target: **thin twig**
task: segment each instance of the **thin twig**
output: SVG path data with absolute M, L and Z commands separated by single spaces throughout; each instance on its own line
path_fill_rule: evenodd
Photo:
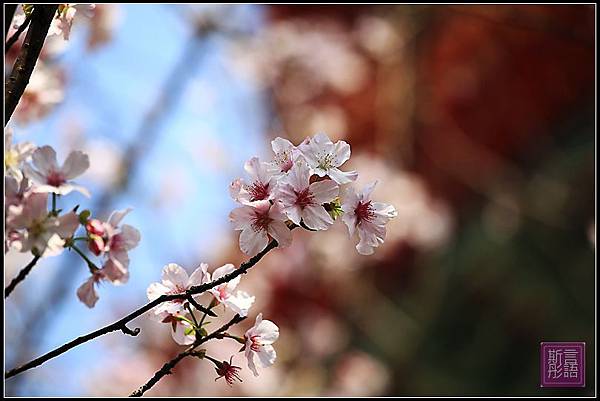
M 209 335 L 204 337 L 203 337 L 187 349 L 168 362 L 163 365 L 162 368 L 155 373 L 152 378 L 137 390 L 130 394 L 130 397 L 140 397 L 148 390 L 152 387 L 165 376 L 172 373 L 171 370 L 184 358 L 194 354 L 194 350 L 199 346 L 212 339 L 219 338 L 220 334 L 228 330 L 232 326 L 244 320 L 246 318 L 235 315 L 229 322 Z
M 28 84 L 42 48 L 52 20 L 58 8 L 58 4 L 44 5 L 39 4 L 34 6 L 30 25 L 18 56 L 11 71 L 11 73 L 5 85 L 5 127 L 10 119 L 16 107 Z
M 19 27 L 15 33 L 6 41 L 5 48 L 5 55 L 9 51 L 12 46 L 16 43 L 18 39 L 21 34 L 27 27 L 31 21 L 32 14 L 29 14 L 24 21 Z
M 41 257 L 40 255 L 36 255 L 18 274 L 10 283 L 5 289 L 5 300 L 22 280 L 23 281 Z
M 247 261 L 241 264 L 239 268 L 230 273 L 208 283 L 192 287 L 185 292 L 178 294 L 173 294 L 163 295 L 136 310 L 119 320 L 95 331 L 75 339 L 21 366 L 5 372 L 5 378 L 7 379 L 39 365 L 77 346 L 101 336 L 116 331 L 123 330 L 128 330 L 126 324 L 155 307 L 164 302 L 176 300 L 186 299 L 193 295 L 201 294 L 218 285 L 228 282 L 245 273 L 257 263 L 271 250 L 277 247 L 278 244 L 276 240 L 272 240 L 265 249 Z

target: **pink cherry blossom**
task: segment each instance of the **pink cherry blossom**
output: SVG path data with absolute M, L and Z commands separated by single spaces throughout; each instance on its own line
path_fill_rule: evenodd
M 258 375 L 254 358 L 257 357 L 259 366 L 265 368 L 273 365 L 276 358 L 276 352 L 272 345 L 279 338 L 279 328 L 272 322 L 268 320 L 262 320 L 262 313 L 257 316 L 254 326 L 245 333 L 245 355 L 248 361 L 248 367 L 257 377 Z
M 74 17 L 78 13 L 82 14 L 89 18 L 93 16 L 93 12 L 95 8 L 95 4 L 80 4 L 69 3 L 65 4 L 60 4 L 58 8 L 58 13 L 52 22 L 47 35 L 62 35 L 65 40 L 69 40 L 70 33 Z
M 10 246 L 21 252 L 33 251 L 43 256 L 53 256 L 61 253 L 66 239 L 73 235 L 79 224 L 78 216 L 73 211 L 58 217 L 49 215 L 47 208 L 48 194 L 42 193 L 32 193 L 24 199 L 22 204 L 9 206 L 6 221 L 11 230 Z
M 89 159 L 87 155 L 80 151 L 74 151 L 69 154 L 63 165 L 59 167 L 57 161 L 56 153 L 52 147 L 48 146 L 44 146 L 35 150 L 32 156 L 33 166 L 27 163 L 24 168 L 25 173 L 35 185 L 34 192 L 51 192 L 61 195 L 65 195 L 74 190 L 78 191 L 88 197 L 91 195 L 88 190 L 82 187 L 68 182 L 82 174 L 89 168 Z
M 21 169 L 22 164 L 29 158 L 36 148 L 31 142 L 22 142 L 17 144 L 13 144 L 13 134 L 11 128 L 5 128 L 5 141 L 4 156 L 5 176 L 8 175 L 14 177 L 17 181 L 21 181 L 23 177 Z
M 147 289 L 148 300 L 152 301 L 163 295 L 178 294 L 185 293 L 190 287 L 199 285 L 203 283 L 204 275 L 209 265 L 203 263 L 189 276 L 183 268 L 176 264 L 171 263 L 163 267 L 161 283 L 156 282 L 151 284 Z M 183 304 L 184 300 L 175 300 L 164 302 L 153 309 L 151 315 L 158 320 L 162 321 L 169 316 L 185 312 Z
M 310 183 L 310 168 L 304 163 L 299 162 L 294 164 L 284 182 L 279 185 L 277 198 L 282 202 L 284 212 L 295 224 L 300 225 L 301 219 L 308 228 L 316 230 L 325 230 L 334 222 L 332 218 L 322 205 L 332 201 L 337 197 L 339 190 L 337 183 L 332 180 L 327 180 Z
M 89 308 L 93 308 L 98 300 L 99 298 L 98 294 L 95 288 L 103 278 L 103 274 L 99 271 L 90 276 L 77 290 L 77 295 L 80 301 L 85 304 Z
M 339 141 L 334 144 L 326 134 L 319 133 L 307 142 L 303 142 L 299 147 L 302 154 L 311 169 L 320 177 L 328 176 L 339 184 L 345 184 L 356 180 L 358 173 L 354 171 L 347 172 L 343 172 L 338 168 L 350 158 L 350 145 L 344 141 Z
M 298 149 L 288 140 L 283 138 L 277 137 L 271 143 L 273 151 L 275 155 L 271 163 L 276 170 L 280 174 L 284 174 L 288 172 L 292 167 L 296 159 L 300 157 L 300 153 Z
M 255 301 L 255 297 L 250 295 L 244 291 L 239 290 L 234 293 L 235 288 L 237 287 L 242 277 L 238 276 L 233 279 L 210 289 L 209 292 L 214 296 L 217 301 L 238 314 L 244 318 L 247 314 L 249 309 Z M 233 264 L 227 264 L 216 269 L 211 276 L 207 269 L 208 265 L 203 265 L 203 283 L 207 283 L 218 279 L 236 270 Z
M 285 222 L 287 218 L 283 212 L 281 202 L 276 202 L 272 204 L 268 200 L 253 202 L 235 209 L 229 215 L 230 219 L 234 224 L 234 229 L 242 231 L 239 239 L 240 249 L 249 256 L 254 256 L 265 248 L 269 242 L 269 236 L 276 240 L 280 247 L 287 247 L 291 242 L 292 237 L 290 231 Z
M 117 285 L 127 283 L 129 276 L 129 257 L 128 252 L 137 246 L 141 237 L 139 231 L 130 225 L 124 224 L 120 226 L 121 221 L 132 209 L 128 208 L 120 211 L 114 211 L 109 218 L 107 222 L 103 222 L 93 219 L 86 224 L 86 229 L 88 232 L 88 247 L 97 255 L 104 255 L 106 258 L 102 270 L 105 278 L 113 283 Z
M 356 247 L 360 254 L 369 255 L 373 253 L 375 248 L 384 242 L 386 234 L 385 226 L 390 219 L 397 216 L 397 210 L 391 205 L 378 202 L 372 202 L 370 198 L 372 192 L 377 182 L 373 182 L 357 194 L 352 187 L 348 189 L 342 201 L 342 210 L 344 211 L 343 220 L 347 227 L 351 238 L 357 230 L 360 241 Z
M 239 179 L 234 180 L 230 185 L 230 196 L 236 201 L 242 203 L 254 202 L 254 201 L 271 199 L 276 185 L 276 179 L 274 175 L 274 171 L 268 163 L 261 162 L 258 157 L 253 157 L 245 163 L 244 168 L 249 177 L 249 182 Z

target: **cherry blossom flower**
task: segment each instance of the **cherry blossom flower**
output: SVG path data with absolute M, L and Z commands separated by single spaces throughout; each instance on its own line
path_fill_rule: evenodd
M 262 320 L 262 312 L 256 318 L 255 325 L 246 332 L 244 337 L 246 341 L 245 348 L 245 355 L 248 361 L 248 366 L 255 376 L 259 376 L 255 365 L 254 356 L 258 357 L 259 365 L 264 368 L 272 366 L 276 358 L 276 352 L 272 345 L 279 338 L 279 328 L 272 322 L 268 320 Z
M 276 202 L 272 204 L 268 201 L 263 201 L 257 201 L 237 208 L 232 211 L 229 216 L 230 220 L 234 223 L 234 229 L 242 231 L 239 238 L 240 249 L 249 256 L 254 256 L 265 248 L 269 242 L 269 236 L 276 240 L 280 247 L 287 247 L 291 242 L 292 237 L 289 229 L 284 222 L 288 219 L 282 210 L 282 206 L 280 202 Z
M 14 114 L 14 120 L 20 124 L 26 124 L 44 117 L 57 105 L 64 99 L 64 93 L 65 79 L 63 70 L 53 65 L 49 65 L 40 60 L 36 65 L 30 80 L 19 102 Z M 59 53 L 60 49 L 52 50 L 52 53 Z M 49 40 L 48 45 L 57 42 Z M 46 49 L 46 43 L 43 48 Z
M 68 181 L 79 176 L 85 172 L 89 166 L 89 159 L 87 155 L 79 151 L 74 151 L 69 154 L 62 166 L 58 166 L 56 154 L 55 150 L 50 146 L 44 146 L 35 150 L 32 156 L 33 166 L 27 163 L 24 168 L 24 172 L 36 186 L 34 192 L 51 192 L 61 195 L 65 195 L 74 190 L 78 191 L 90 198 L 90 192 L 82 187 L 71 183 Z
M 47 209 L 48 195 L 44 193 L 33 193 L 26 197 L 22 204 L 8 206 L 7 224 L 13 232 L 9 241 L 11 246 L 21 252 L 33 251 L 43 256 L 53 256 L 61 253 L 65 243 L 64 239 L 71 237 L 79 225 L 78 215 L 71 211 L 59 217 L 49 215 Z
M 12 176 L 5 176 L 5 211 L 7 211 L 8 207 L 12 205 L 18 205 L 22 203 L 26 197 L 30 193 L 31 187 L 29 180 L 27 178 L 23 178 L 20 182 Z M 8 215 L 6 213 L 5 217 Z
M 8 252 L 11 239 L 17 239 L 19 235 L 17 230 L 11 227 L 8 220 L 9 215 L 8 210 L 10 206 L 17 206 L 23 203 L 25 199 L 30 193 L 30 184 L 26 177 L 19 182 L 13 176 L 7 175 L 5 178 L 5 204 L 4 208 L 5 212 L 5 228 L 4 249 L 4 253 Z
M 372 192 L 377 182 L 376 180 L 357 194 L 352 188 L 348 188 L 342 202 L 342 210 L 345 212 L 342 218 L 347 227 L 351 238 L 357 230 L 358 231 L 359 241 L 356 248 L 361 255 L 369 255 L 373 253 L 375 248 L 384 242 L 386 234 L 385 226 L 390 219 L 397 216 L 397 210 L 391 205 L 378 202 L 372 202 L 370 198 Z
M 339 184 L 345 184 L 356 180 L 359 174 L 355 171 L 343 172 L 338 168 L 349 159 L 351 153 L 349 144 L 344 141 L 339 141 L 334 144 L 327 135 L 320 133 L 313 137 L 310 141 L 302 143 L 299 148 L 308 164 L 316 175 L 320 177 L 328 176 Z
M 277 137 L 271 143 L 273 151 L 275 155 L 271 163 L 280 175 L 287 173 L 291 169 L 293 165 L 295 160 L 299 157 L 300 153 L 298 149 L 288 140 L 283 138 Z
M 204 263 L 189 276 L 183 268 L 173 262 L 163 267 L 161 279 L 161 283 L 156 282 L 151 284 L 147 289 L 148 300 L 152 301 L 163 295 L 178 294 L 185 293 L 190 287 L 202 284 L 208 265 Z M 183 305 L 184 300 L 175 300 L 162 303 L 153 309 L 152 316 L 161 321 L 170 316 L 186 312 Z
M 141 236 L 138 230 L 131 226 L 126 224 L 120 225 L 122 220 L 132 209 L 128 208 L 120 211 L 114 211 L 109 218 L 107 222 L 102 222 L 91 220 L 86 225 L 86 230 L 88 230 L 88 236 L 93 245 L 89 245 L 91 250 L 98 255 L 103 255 L 107 256 L 102 269 L 106 278 L 114 284 L 118 285 L 126 283 L 129 277 L 129 270 L 128 272 L 129 260 L 128 251 L 136 247 L 140 240 Z
M 225 361 L 220 362 L 209 357 L 205 356 L 205 358 L 210 359 L 215 365 L 215 369 L 218 375 L 218 377 L 214 380 L 216 381 L 223 376 L 230 387 L 237 380 L 242 383 L 242 379 L 240 378 L 238 373 L 242 368 L 232 365 L 232 360 L 233 356 L 231 356 L 229 362 Z
M 95 288 L 103 278 L 103 273 L 99 270 L 91 275 L 77 290 L 77 295 L 80 301 L 90 308 L 94 307 L 99 298 L 98 294 Z
M 238 285 L 242 277 L 238 276 L 227 282 L 207 290 L 213 295 L 217 301 L 238 314 L 244 318 L 247 314 L 249 309 L 255 300 L 255 297 L 250 295 L 244 291 L 238 290 L 234 295 L 234 290 Z M 211 276 L 207 271 L 208 265 L 204 264 L 201 267 L 203 271 L 203 276 L 202 283 L 208 283 L 218 279 L 236 270 L 233 264 L 227 264 L 216 269 Z
M 31 142 L 23 142 L 16 144 L 12 143 L 13 135 L 11 128 L 6 128 L 4 133 L 5 139 L 4 157 L 5 175 L 7 174 L 13 177 L 18 181 L 22 180 L 23 176 L 21 169 L 22 163 L 29 158 L 36 148 Z
M 93 12 L 95 8 L 95 4 L 80 4 L 68 3 L 58 5 L 58 13 L 52 22 L 47 35 L 62 35 L 65 40 L 69 40 L 70 33 L 74 17 L 78 13 L 82 14 L 89 18 L 93 16 Z
M 304 163 L 295 163 L 289 172 L 285 182 L 279 185 L 277 198 L 282 202 L 283 210 L 293 223 L 300 225 L 301 219 L 308 228 L 316 230 L 325 230 L 334 222 L 332 218 L 321 204 L 333 201 L 337 196 L 340 188 L 334 180 L 327 180 L 310 183 L 310 168 Z
M 253 157 L 245 163 L 244 168 L 250 178 L 249 183 L 247 183 L 242 179 L 235 179 L 230 185 L 230 196 L 236 201 L 244 204 L 250 202 L 271 199 L 276 185 L 276 179 L 273 171 L 269 163 L 261 162 L 258 157 Z

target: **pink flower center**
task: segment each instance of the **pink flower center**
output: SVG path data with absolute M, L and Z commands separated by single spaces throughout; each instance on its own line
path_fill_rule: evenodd
M 292 167 L 293 166 L 293 162 L 291 158 L 291 151 L 289 150 L 285 150 L 287 151 L 280 152 L 275 155 L 275 161 L 281 170 L 281 171 L 285 172 L 289 171 Z
M 230 295 L 227 291 L 227 290 L 225 285 L 221 286 L 220 286 L 217 291 L 221 300 L 223 300 L 227 299 Z
M 253 183 L 253 185 L 249 188 L 249 192 L 251 196 L 251 201 L 265 200 L 268 199 L 269 195 L 269 184 L 264 184 L 259 181 L 257 181 Z
M 355 214 L 357 218 L 357 223 L 364 221 L 369 222 L 372 220 L 375 215 L 374 210 L 370 201 L 364 203 L 360 201 L 355 209 Z
M 303 210 L 306 206 L 314 205 L 315 204 L 313 195 L 309 190 L 309 188 L 307 188 L 302 191 L 298 193 L 298 192 L 294 191 L 294 192 L 296 196 L 296 205 L 300 206 Z
M 219 364 L 215 369 L 219 377 L 217 378 L 224 377 L 227 383 L 231 386 L 236 379 L 242 382 L 242 380 L 237 373 L 242 369 L 236 366 L 231 365 L 231 358 L 230 362 L 224 361 Z
M 250 349 L 255 352 L 259 352 L 262 344 L 260 342 L 260 336 L 256 335 L 250 337 L 251 343 Z
M 53 186 L 58 187 L 61 185 L 66 182 L 64 175 L 60 172 L 55 171 L 51 171 L 48 175 L 46 179 L 47 184 Z
M 269 225 L 273 220 L 268 216 L 268 212 L 262 214 L 256 213 L 252 223 L 251 226 L 255 232 L 264 231 L 266 231 L 267 230 Z

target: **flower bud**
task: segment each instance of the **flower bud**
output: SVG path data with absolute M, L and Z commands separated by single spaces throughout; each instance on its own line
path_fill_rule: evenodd
M 87 221 L 86 225 L 86 229 L 90 235 L 95 235 L 100 237 L 104 237 L 106 233 L 105 227 L 101 221 L 97 219 L 92 219 Z
M 79 215 L 79 220 L 82 225 L 86 225 L 89 218 L 91 215 L 91 211 L 87 209 L 84 209 Z

